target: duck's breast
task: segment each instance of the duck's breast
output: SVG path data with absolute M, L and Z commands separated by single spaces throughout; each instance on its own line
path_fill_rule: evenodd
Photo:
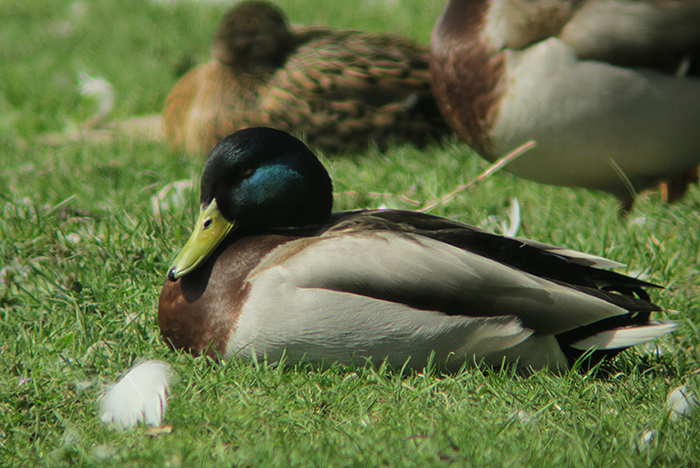
M 250 97 L 246 100 L 241 94 L 235 77 L 229 68 L 215 61 L 197 67 L 184 76 L 173 88 L 166 100 L 163 113 L 164 129 L 171 147 L 175 150 L 183 150 L 193 154 L 207 154 L 224 137 L 236 130 L 242 128 L 250 112 L 246 108 L 255 97 Z
M 293 239 L 281 236 L 256 236 L 240 239 L 232 243 L 224 243 L 199 267 L 191 273 L 174 282 L 167 280 L 163 285 L 158 304 L 158 319 L 162 337 L 170 345 L 178 349 L 184 349 L 198 355 L 205 354 L 218 358 L 224 355 L 230 331 L 235 329 L 241 310 L 249 295 L 248 275 L 271 250 Z

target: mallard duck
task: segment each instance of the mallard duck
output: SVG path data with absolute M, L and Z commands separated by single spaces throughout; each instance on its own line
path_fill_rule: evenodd
M 650 320 L 650 314 L 661 309 L 650 301 L 644 289 L 655 285 L 599 268 L 620 265 L 602 258 L 531 241 L 492 234 L 464 224 L 418 212 L 395 210 L 365 210 L 332 213 L 332 183 L 327 171 L 305 144 L 281 130 L 253 128 L 236 132 L 219 142 L 206 161 L 201 181 L 201 210 L 191 237 L 170 268 L 159 299 L 158 319 L 163 339 L 172 346 L 216 358 L 263 358 L 276 362 L 284 356 L 288 365 L 302 361 L 318 364 L 334 362 L 361 364 L 386 360 L 396 368 L 424 366 L 433 355 L 435 363 L 449 370 L 473 363 L 496 366 L 512 364 L 523 370 L 546 367 L 562 370 L 591 347 L 597 359 L 662 335 L 675 328 L 674 322 Z
M 682 187 L 700 162 L 700 79 L 693 75 L 700 68 L 690 60 L 700 51 L 700 0 L 449 0 L 432 33 L 431 75 L 434 93 L 445 118 L 458 135 L 484 157 L 493 160 L 532 139 L 538 145 L 505 169 L 520 177 L 549 184 L 583 187 L 611 192 L 629 209 L 634 199 L 634 193 L 676 176 Z M 682 194 L 676 187 L 671 193 Z
M 165 132 L 173 149 L 206 155 L 221 138 L 241 128 L 263 125 L 305 135 L 308 143 L 328 152 L 360 150 L 375 142 L 382 148 L 392 139 L 408 141 L 420 146 L 439 139 L 450 131 L 441 116 L 431 92 L 427 47 L 391 34 L 369 34 L 352 30 L 336 30 L 319 27 L 289 29 L 283 12 L 271 4 L 255 1 L 238 3 L 224 15 L 214 39 L 211 61 L 192 70 L 175 85 L 167 99 L 163 113 Z

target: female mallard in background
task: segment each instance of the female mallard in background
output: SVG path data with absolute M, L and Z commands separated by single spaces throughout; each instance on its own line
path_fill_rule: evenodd
M 326 151 L 347 151 L 363 149 L 373 140 L 382 148 L 392 139 L 408 141 L 418 145 L 424 145 L 447 134 L 449 129 L 441 116 L 431 92 L 427 48 L 396 36 L 385 34 L 368 34 L 357 31 L 322 28 L 288 28 L 283 12 L 275 6 L 261 2 L 244 2 L 236 5 L 225 14 L 215 37 L 212 52 L 213 60 L 192 70 L 177 83 L 167 98 L 163 114 L 165 131 L 173 149 L 206 155 L 219 140 L 238 129 L 263 125 L 304 135 L 309 143 Z
M 431 71 L 434 93 L 445 117 L 457 134 L 485 158 L 492 160 L 532 139 L 538 145 L 505 169 L 520 177 L 549 184 L 576 186 L 607 191 L 621 199 L 625 208 L 632 207 L 634 193 L 669 178 L 678 177 L 670 193 L 680 196 L 700 161 L 700 67 L 690 59 L 700 51 L 700 0 L 449 0 L 434 29 L 432 40 Z
M 192 236 L 171 266 L 159 299 L 158 318 L 163 338 L 174 347 L 218 358 L 265 356 L 273 362 L 286 355 L 286 362 L 334 362 L 363 364 L 367 358 L 399 367 L 410 358 L 409 367 L 423 367 L 434 352 L 434 362 L 451 370 L 465 363 L 515 364 L 521 369 L 548 367 L 563 369 L 589 348 L 597 348 L 595 358 L 659 337 L 676 327 L 672 321 L 649 321 L 650 313 L 658 310 L 643 289 L 652 284 L 598 268 L 617 265 L 609 260 L 530 241 L 499 236 L 463 224 L 417 212 L 393 210 L 364 210 L 332 213 L 332 183 L 324 167 L 302 142 L 282 131 L 265 128 L 241 129 L 220 142 L 207 159 L 201 182 L 201 211 Z

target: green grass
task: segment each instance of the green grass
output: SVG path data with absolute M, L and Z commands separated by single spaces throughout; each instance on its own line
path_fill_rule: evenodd
M 165 144 L 119 140 L 103 145 L 72 143 L 50 148 L 33 142 L 37 134 L 71 127 L 87 113 L 76 89 L 79 71 L 109 79 L 118 94 L 113 118 L 158 111 L 186 62 L 207 60 L 209 39 L 226 4 L 193 3 L 0 1 L 0 51 L 8 60 L 0 77 L 0 331 L 0 466 L 575 466 L 698 466 L 700 455 L 700 416 L 670 420 L 664 404 L 669 389 L 686 382 L 697 385 L 700 290 L 700 192 L 696 186 L 677 206 L 663 206 L 656 191 L 643 195 L 627 220 L 618 218 L 614 198 L 581 190 L 540 186 L 499 173 L 432 212 L 497 231 L 512 196 L 518 199 L 522 212 L 522 236 L 606 256 L 630 266 L 628 272 L 669 287 L 651 294 L 682 326 L 655 346 L 624 353 L 603 378 L 574 372 L 560 377 L 543 372 L 528 378 L 473 370 L 446 376 L 430 371 L 403 376 L 382 368 L 283 369 L 237 362 L 219 365 L 168 350 L 160 339 L 155 314 L 158 295 L 169 260 L 186 239 L 196 213 L 196 192 L 187 192 L 186 201 L 164 210 L 161 219 L 154 217 L 151 200 L 167 183 L 184 179 L 198 181 L 203 160 L 170 153 Z M 450 143 L 423 152 L 397 145 L 384 154 L 373 151 L 347 157 L 322 158 L 335 181 L 336 209 L 385 206 L 414 209 L 401 195 L 422 204 L 449 192 L 463 180 L 471 180 L 487 166 L 464 145 Z M 120 434 L 98 422 L 98 401 L 105 384 L 115 380 L 138 358 L 161 358 L 173 364 L 178 375 L 165 421 L 174 432 L 150 438 L 143 427 Z M 443 1 L 331 2 L 296 0 L 283 3 L 293 21 L 401 33 L 426 42 Z M 649 445 L 638 449 L 639 438 L 648 430 L 656 431 Z

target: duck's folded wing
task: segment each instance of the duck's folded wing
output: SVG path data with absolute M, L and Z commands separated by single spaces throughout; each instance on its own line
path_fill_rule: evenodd
M 361 34 L 355 31 L 321 31 L 310 42 L 299 47 L 282 69 L 274 75 L 266 86 L 267 92 L 259 104 L 260 124 L 280 126 L 289 130 L 305 134 L 311 141 L 325 145 L 342 135 L 348 140 L 348 134 L 362 140 L 365 133 L 377 139 L 383 132 L 405 127 L 406 131 L 414 131 L 413 139 L 420 139 L 420 133 L 448 132 L 433 100 L 431 91 L 427 49 L 397 37 L 384 35 Z M 352 141 L 344 141 L 342 145 L 349 145 Z
M 540 277 L 579 286 L 599 288 L 612 286 L 615 291 L 625 291 L 649 299 L 642 287 L 659 287 L 653 284 L 603 269 L 620 267 L 625 265 L 605 258 L 573 250 L 523 238 L 512 238 L 490 233 L 472 226 L 423 213 L 399 210 L 378 210 L 373 211 L 336 213 L 332 226 L 328 232 L 333 233 L 344 231 L 387 230 L 412 233 L 431 238 L 480 255 Z
M 319 99 L 349 98 L 373 100 L 376 107 L 389 103 L 403 100 L 411 92 L 430 95 L 430 79 L 427 47 L 418 45 L 401 37 L 387 34 L 369 34 L 351 30 L 334 30 L 318 29 L 319 33 L 308 43 L 300 46 L 285 66 L 285 73 L 289 81 L 296 84 L 295 88 L 312 93 L 324 93 Z
M 517 317 L 524 326 L 539 335 L 558 334 L 611 317 L 629 313 L 628 309 L 606 300 L 604 294 L 592 294 L 528 274 L 514 268 L 435 240 L 411 234 L 388 232 L 355 233 L 298 240 L 275 251 L 251 273 L 249 280 L 253 288 L 275 269 L 285 283 L 297 288 L 337 291 L 406 305 L 415 309 L 437 312 L 448 315 L 470 317 L 489 317 L 510 316 Z
M 577 56 L 583 59 L 603 60 L 617 65 L 626 66 L 662 67 L 666 66 L 677 67 L 680 58 L 691 53 L 697 53 L 700 45 L 700 0 L 684 0 L 646 1 L 628 0 L 626 1 L 592 1 L 584 2 L 558 36 L 575 50 Z

